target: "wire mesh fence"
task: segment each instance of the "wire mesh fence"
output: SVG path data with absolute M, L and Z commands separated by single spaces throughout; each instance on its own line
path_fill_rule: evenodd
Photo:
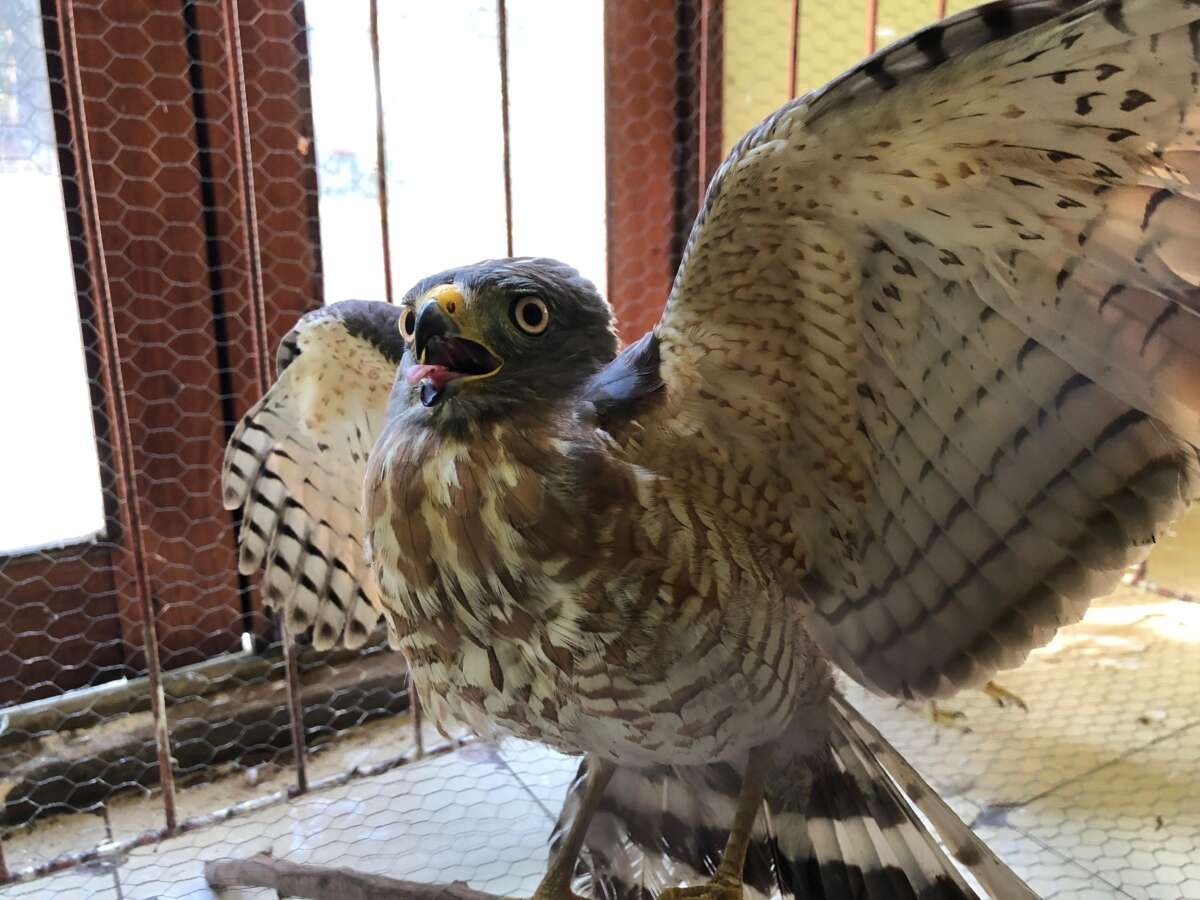
M 274 346 L 300 315 L 323 301 L 305 10 L 299 5 L 68 3 L 12 2 L 0 9 L 5 74 L 2 132 L 7 292 L 10 329 L 27 335 L 6 378 L 25 380 L 28 421 L 47 424 L 24 458 L 6 459 L 8 508 L 0 578 L 2 620 L 4 824 L 35 838 L 5 840 L 8 871 L 27 874 L 62 867 L 102 845 L 142 840 L 243 800 L 234 794 L 179 793 L 224 771 L 257 772 L 250 796 L 306 786 L 305 761 L 319 758 L 328 739 L 368 721 L 406 716 L 408 698 L 403 661 L 377 645 L 365 652 L 322 654 L 287 646 L 236 562 L 232 516 L 221 507 L 219 465 L 231 427 L 271 378 Z M 334 152 L 325 163 L 329 194 L 371 195 L 357 159 Z M 70 842 L 41 841 L 40 821 L 63 813 L 90 814 L 102 830 L 86 828 Z M 117 822 L 110 801 L 119 796 L 153 796 L 158 815 Z M 411 726 L 387 741 L 393 758 L 415 750 Z
M 249 847 L 429 881 L 463 880 L 498 893 L 529 890 L 545 864 L 546 840 L 576 762 L 528 745 L 464 749 L 421 723 L 410 701 L 405 664 L 377 634 L 364 650 L 315 652 L 304 634 L 288 640 L 237 563 L 236 515 L 222 508 L 219 467 L 232 427 L 271 383 L 277 343 L 303 313 L 344 297 L 393 298 L 423 274 L 470 260 L 514 252 L 556 255 L 581 267 L 611 298 L 625 338 L 639 337 L 657 318 L 708 180 L 736 138 L 786 99 L 822 83 L 876 47 L 970 4 L 903 0 L 842 4 L 717 0 L 626 0 L 572 5 L 536 0 L 418 5 L 324 0 L 174 0 L 0 0 L 0 253 L 4 257 L 6 418 L 23 426 L 9 435 L 0 467 L 6 506 L 0 526 L 0 882 L 6 896 L 186 896 L 206 890 L 196 862 Z M 1009 781 L 961 791 L 962 806 L 1043 880 L 1042 894 L 1200 883 L 1195 872 L 1172 881 L 1200 842 L 1200 810 L 1172 792 L 1200 772 L 1187 747 L 1200 714 L 1160 676 L 1172 666 L 1177 687 L 1200 675 L 1170 637 L 1197 634 L 1195 540 L 1186 532 L 1135 577 L 1144 592 L 1113 603 L 1113 628 L 1139 629 L 1143 614 L 1170 627 L 1112 637 L 1143 648 L 1125 656 L 1097 637 L 1083 659 L 1156 672 L 1145 688 L 1169 699 L 1132 698 L 1114 714 L 1127 727 L 1115 755 L 1101 749 L 1119 728 L 1080 741 L 1095 758 L 1053 754 L 1052 780 L 997 762 Z M 981 740 L 1018 746 L 1021 718 L 991 728 L 986 704 L 968 709 L 975 736 L 941 734 L 911 713 L 876 704 L 894 739 L 931 761 L 981 756 Z M 1120 771 L 1087 781 L 1087 772 L 1164 747 L 1152 793 L 1165 811 L 1080 812 Z M 1054 696 L 1095 675 L 1094 666 L 1040 662 L 1046 692 L 1027 686 L 1053 730 Z M 1084 778 L 1045 819 L 1001 823 L 986 812 Z

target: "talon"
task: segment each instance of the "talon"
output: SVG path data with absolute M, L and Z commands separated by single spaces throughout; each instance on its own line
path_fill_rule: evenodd
M 960 731 L 965 734 L 973 733 L 971 727 L 961 724 L 961 720 L 966 720 L 966 714 L 958 710 L 939 707 L 935 700 L 928 700 L 926 707 L 926 715 L 934 725 L 951 728 Z
M 983 686 L 982 691 L 996 702 L 999 707 L 1006 707 L 1010 704 L 1014 705 L 1027 712 L 1028 707 L 1025 701 L 1018 695 L 1010 691 L 993 681 L 989 681 Z

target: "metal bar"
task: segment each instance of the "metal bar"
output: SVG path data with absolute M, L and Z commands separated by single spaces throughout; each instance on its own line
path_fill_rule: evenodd
M 386 299 L 389 303 L 393 303 L 393 286 L 387 184 L 387 162 L 384 106 L 382 92 L 380 43 L 378 19 L 378 0 L 370 0 L 369 10 L 370 28 L 370 38 L 373 66 L 376 113 L 376 143 L 379 203 Z
M 506 0 L 497 0 L 498 40 L 498 52 L 499 58 L 503 169 L 505 205 L 506 247 L 508 256 L 513 256 L 513 217 L 509 104 L 509 90 Z
M 868 0 L 866 15 L 866 55 L 874 54 L 876 47 L 876 36 L 878 13 L 878 0 Z
M 237 124 L 237 139 L 235 143 L 235 163 L 239 170 L 239 191 L 246 237 L 244 249 L 249 260 L 251 281 L 252 332 L 260 392 L 269 390 L 273 367 L 269 351 L 260 234 L 254 199 L 256 195 L 252 165 L 252 149 L 241 38 L 238 0 L 225 0 L 222 6 L 225 27 L 229 42 L 227 57 L 231 96 L 230 100 Z M 281 636 L 284 664 L 286 696 L 296 769 L 298 794 L 308 790 L 303 709 L 295 650 L 285 617 L 280 616 Z
M 88 850 L 65 853 L 44 862 L 12 873 L 8 880 L 13 883 L 27 882 L 81 865 L 104 859 L 121 859 L 131 850 L 226 821 L 253 812 L 287 802 L 297 796 L 295 789 L 285 789 L 239 802 L 210 813 L 185 819 L 174 829 L 149 829 L 119 841 L 105 842 Z M 417 757 L 405 754 L 373 765 L 357 767 L 319 779 L 310 785 L 311 791 L 319 791 L 382 774 L 415 761 Z M 437 756 L 447 754 L 467 744 L 470 740 L 448 740 L 428 750 L 427 756 Z
M 787 96 L 789 100 L 797 95 L 799 40 L 801 0 L 792 0 L 791 4 L 790 23 L 789 58 L 788 71 L 788 92 Z
M 111 393 L 115 458 L 119 463 L 114 477 L 122 528 L 130 543 L 133 566 L 133 591 L 141 613 L 144 649 L 155 734 L 166 832 L 173 832 L 177 825 L 174 779 L 158 648 L 156 599 L 151 590 L 142 529 L 140 502 L 134 469 L 131 426 L 119 358 L 118 336 L 106 263 L 102 252 L 98 200 L 90 169 L 91 154 L 83 100 L 84 95 L 78 61 L 77 32 L 71 0 L 58 0 L 58 25 L 64 72 L 69 74 L 66 91 L 72 132 L 79 152 L 77 171 L 80 193 L 89 209 L 82 211 L 91 221 L 91 228 L 85 229 L 88 246 L 89 276 L 96 294 L 98 327 Z
M 303 708 L 298 667 L 294 642 L 284 613 L 279 616 L 285 671 L 286 699 L 289 712 L 289 721 L 293 745 L 297 779 L 297 794 L 305 794 L 309 788 L 306 761 L 306 742 L 303 719 Z
M 243 251 L 248 259 L 250 279 L 252 320 L 250 335 L 260 393 L 264 394 L 270 387 L 273 368 L 268 340 L 263 272 L 253 170 L 253 149 L 251 144 L 238 0 L 224 0 L 222 7 L 223 23 L 229 43 L 227 55 L 227 76 L 229 84 L 230 103 L 235 123 L 234 162 L 238 175 L 237 184 L 243 224 Z
M 0 832 L 0 884 L 7 883 L 10 879 L 9 871 L 5 860 L 3 848 L 3 834 Z
M 942 20 L 946 17 L 947 5 L 946 0 L 936 0 L 936 16 L 938 21 Z
M 1200 596 L 1176 590 L 1148 579 L 1142 577 L 1131 580 L 1130 585 L 1134 588 L 1162 598 L 1187 603 L 1200 604 Z
M 699 65 L 697 167 L 698 171 L 698 187 L 697 212 L 703 209 L 708 180 L 707 164 L 709 153 L 708 129 L 709 125 L 709 84 L 712 49 L 710 31 L 710 0 L 701 0 L 699 16 Z
M 414 732 L 415 757 L 419 759 L 425 755 L 423 735 L 423 718 L 421 705 L 410 668 L 407 683 L 407 689 L 409 701 L 409 707 L 411 712 Z

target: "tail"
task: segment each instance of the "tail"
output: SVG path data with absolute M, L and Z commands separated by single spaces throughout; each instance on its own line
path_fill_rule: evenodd
M 823 752 L 780 766 L 772 777 L 747 856 L 744 876 L 748 896 L 880 900 L 973 898 L 977 896 L 939 844 L 939 840 L 994 898 L 1037 898 L 1035 894 L 990 851 L 870 723 L 839 696 L 833 696 L 831 739 Z M 590 827 L 577 870 L 577 891 L 607 900 L 648 900 L 670 885 L 703 883 L 719 866 L 741 781 L 741 773 L 727 763 L 707 766 L 617 770 Z M 551 841 L 556 843 L 576 813 L 588 767 L 584 762 L 568 795 Z M 927 817 L 937 836 L 924 825 L 917 812 Z

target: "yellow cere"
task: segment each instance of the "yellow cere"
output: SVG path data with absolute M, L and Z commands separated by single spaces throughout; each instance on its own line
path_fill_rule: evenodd
M 436 300 L 441 307 L 448 315 L 455 316 L 459 311 L 464 303 L 464 299 L 460 290 L 452 284 L 444 284 L 436 287 L 428 293 L 427 298 Z

